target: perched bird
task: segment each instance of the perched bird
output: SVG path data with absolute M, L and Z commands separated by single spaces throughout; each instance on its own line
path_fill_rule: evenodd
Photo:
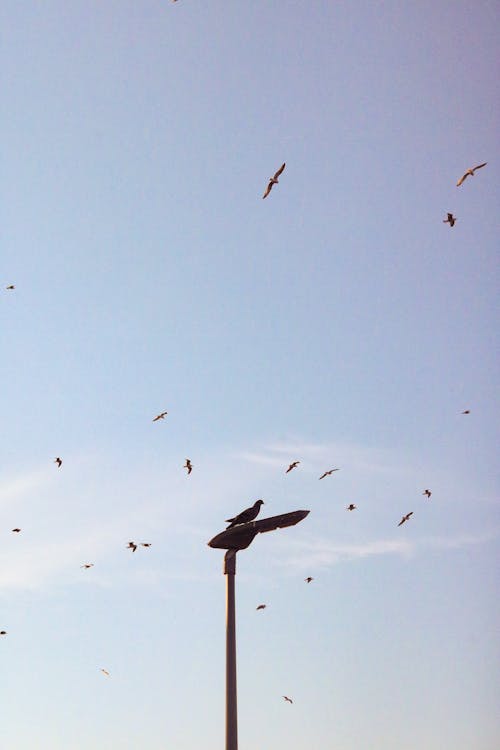
M 140 543 L 140 547 L 141 546 L 148 548 L 152 546 L 152 544 L 150 543 Z
M 326 476 L 330 476 L 333 472 L 340 470 L 337 468 L 335 468 L 324 472 L 319 478 L 321 480 L 325 478 Z
M 242 524 L 254 520 L 260 511 L 260 506 L 265 503 L 262 499 L 258 499 L 254 504 L 254 505 L 246 509 L 233 518 L 229 519 L 226 519 L 226 522 L 230 524 L 227 528 L 227 530 L 239 524 Z
M 60 457 L 56 457 L 53 462 L 57 464 L 59 468 L 62 466 L 62 459 Z
M 267 605 L 263 604 L 261 604 L 256 607 L 257 612 L 259 610 L 263 610 L 265 609 Z
M 274 176 L 269 179 L 269 183 L 263 196 L 262 196 L 264 200 L 268 196 L 272 189 L 273 185 L 278 184 L 278 179 L 280 175 L 281 175 L 285 168 L 285 162 L 282 165 L 274 175 Z
M 345 508 L 349 511 L 354 511 L 352 510 L 357 509 L 357 507 L 356 505 L 351 503 Z
M 304 581 L 309 584 L 311 582 L 314 580 L 313 577 L 308 576 L 308 577 L 305 578 Z
M 467 409 L 461 412 L 463 415 L 467 415 L 471 413 L 469 409 Z
M 430 489 L 425 489 L 422 494 L 430 499 L 432 493 Z
M 404 515 L 398 525 L 399 526 L 400 526 L 410 519 L 411 515 L 413 515 L 413 512 L 409 512 L 408 514 Z
M 293 704 L 293 700 L 287 696 L 283 695 L 282 697 L 283 697 L 285 701 L 291 703 L 289 704 Z
M 457 183 L 457 187 L 461 185 L 465 180 L 468 176 L 473 176 L 475 171 L 485 166 L 486 166 L 487 163 L 483 163 L 479 165 L 478 165 L 473 168 L 469 168 L 458 181 Z
M 187 471 L 188 476 L 192 471 L 192 464 L 189 458 L 186 458 L 186 463 L 185 463 L 183 468 L 186 468 L 187 470 Z
M 293 461 L 288 467 L 285 473 L 288 473 L 299 465 L 300 461 Z
M 457 219 L 453 215 L 452 213 L 447 213 L 447 219 L 442 221 L 444 222 L 442 223 L 449 223 L 451 228 L 452 227 L 453 227 Z
M 105 676 L 109 677 L 110 675 L 109 671 L 105 670 L 107 669 L 101 668 L 100 670 Z
M 95 565 L 93 564 L 88 564 L 88 563 L 80 566 L 80 567 L 85 569 L 89 569 Z
M 161 420 L 163 420 L 168 413 L 169 412 L 165 411 L 157 415 L 152 421 L 155 422 Z
M 132 541 L 130 541 L 127 546 L 127 548 L 132 549 L 132 552 L 135 552 L 137 548 L 137 544 Z
M 21 532 L 21 528 L 20 528 L 17 527 L 12 529 L 12 532 L 17 533 Z
M 7 631 L 2 630 L 1 632 L 0 630 L 0 636 L 4 636 L 7 635 Z
M 15 285 L 11 285 L 13 284 L 6 286 L 6 290 L 13 290 L 15 289 Z

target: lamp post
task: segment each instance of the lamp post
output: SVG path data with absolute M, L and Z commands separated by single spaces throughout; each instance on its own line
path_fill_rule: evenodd
M 236 557 L 237 551 L 247 548 L 258 533 L 263 533 L 280 528 L 296 525 L 309 514 L 309 510 L 299 510 L 294 512 L 237 525 L 215 536 L 208 544 L 211 548 L 226 549 L 223 572 L 226 577 L 226 733 L 226 750 L 238 750 L 237 715 L 236 647 L 235 606 L 235 589 Z

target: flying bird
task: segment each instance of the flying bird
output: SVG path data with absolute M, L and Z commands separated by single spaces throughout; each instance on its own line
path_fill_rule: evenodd
M 257 612 L 259 610 L 263 610 L 265 609 L 267 605 L 263 604 L 261 604 L 256 607 Z
M 354 511 L 352 510 L 357 509 L 357 507 L 356 505 L 351 503 L 345 508 L 349 511 Z
M 226 519 L 226 522 L 230 524 L 227 528 L 227 530 L 237 525 L 245 523 L 254 520 L 260 511 L 260 506 L 265 503 L 262 499 L 258 499 L 254 504 L 254 505 L 246 509 L 233 518 L 229 519 Z
M 12 529 L 12 532 L 17 533 L 21 532 L 21 528 L 20 528 L 17 527 Z
M 457 187 L 461 185 L 465 180 L 468 176 L 473 176 L 475 171 L 486 166 L 487 163 L 483 163 L 479 165 L 478 165 L 473 168 L 469 168 L 462 176 L 458 181 L 457 183 Z
M 95 565 L 93 564 L 88 564 L 88 563 L 80 566 L 80 567 L 85 569 L 89 569 Z
M 53 462 L 57 464 L 59 468 L 62 466 L 62 459 L 60 457 L 56 457 Z
M 274 176 L 270 178 L 265 192 L 263 196 L 263 200 L 268 196 L 272 189 L 273 185 L 278 184 L 278 179 L 284 170 L 287 163 L 283 163 L 281 167 L 277 171 Z
M 137 544 L 132 541 L 130 541 L 127 546 L 127 548 L 132 549 L 132 552 L 135 552 L 137 548 Z
M 186 468 L 187 470 L 187 471 L 188 476 L 192 471 L 192 464 L 189 458 L 186 458 L 186 463 L 185 463 L 183 468 Z
M 457 218 L 453 216 L 453 214 L 448 212 L 447 215 L 447 219 L 442 221 L 444 222 L 442 223 L 449 223 L 451 228 L 452 226 L 453 228 L 455 221 L 456 223 Z
M 140 543 L 140 546 L 142 546 L 146 548 L 148 548 L 152 546 L 152 544 L 150 543 Z
M 333 472 L 340 470 L 337 468 L 335 468 L 324 472 L 319 478 L 321 480 L 325 478 L 326 476 L 330 476 Z
M 422 494 L 430 499 L 432 493 L 430 489 L 425 489 Z
M 291 703 L 289 704 L 293 704 L 293 700 L 287 696 L 285 695 L 281 696 L 283 697 L 285 701 Z
M 410 519 L 411 515 L 413 515 L 413 512 L 409 512 L 408 514 L 404 515 L 398 525 L 399 526 L 400 526 Z
M 291 471 L 299 465 L 300 461 L 293 461 L 288 467 L 285 473 L 289 473 Z
M 100 670 L 105 676 L 109 677 L 110 675 L 109 671 L 105 670 L 107 669 L 101 668 Z
M 0 636 L 4 636 L 7 635 L 7 631 L 2 630 L 1 632 L 0 630 Z
M 309 584 L 311 582 L 314 580 L 313 577 L 308 576 L 308 577 L 305 578 L 304 581 Z
M 11 284 L 11 285 L 6 286 L 6 290 L 13 290 L 15 289 L 15 285 Z
M 152 421 L 155 422 L 161 420 L 163 420 L 168 413 L 169 412 L 165 411 L 157 415 Z
M 461 414 L 466 415 L 470 414 L 470 410 L 468 409 L 467 409 L 463 411 L 462 410 Z

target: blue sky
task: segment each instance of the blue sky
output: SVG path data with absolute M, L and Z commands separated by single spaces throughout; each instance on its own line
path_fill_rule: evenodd
M 224 745 L 224 584 L 221 554 L 205 546 L 227 518 L 263 497 L 265 516 L 305 507 L 312 511 L 302 525 L 260 538 L 238 558 L 237 593 L 240 750 L 319 748 L 331 750 L 495 750 L 500 740 L 495 698 L 498 693 L 498 470 L 497 250 L 498 242 L 498 5 L 493 2 L 202 2 L 198 0 L 14 3 L 2 5 L 2 224 L 0 266 L 0 349 L 2 353 L 0 459 L 0 628 L 2 747 L 8 750 L 136 750 L 216 750 Z M 285 161 L 286 169 L 269 197 L 261 200 L 268 178 Z M 485 161 L 489 164 L 457 189 L 456 182 L 467 168 Z M 124 548 L 130 539 L 153 543 L 133 554 Z M 442 222 L 449 210 L 459 218 L 452 229 Z M 189 478 L 182 467 L 188 455 L 195 468 Z M 410 510 L 415 515 L 400 529 L 396 523 Z M 302 461 L 295 472 L 283 473 L 292 460 Z M 152 424 L 152 417 L 166 409 L 166 420 Z M 342 469 L 319 483 L 323 470 Z

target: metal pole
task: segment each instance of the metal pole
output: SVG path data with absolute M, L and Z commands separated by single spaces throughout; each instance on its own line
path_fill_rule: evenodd
M 235 585 L 236 563 L 236 549 L 231 549 L 226 552 L 224 559 L 224 573 L 227 577 L 226 598 L 226 746 L 226 750 L 238 750 L 237 717 L 237 692 L 236 669 L 236 641 L 235 618 Z

